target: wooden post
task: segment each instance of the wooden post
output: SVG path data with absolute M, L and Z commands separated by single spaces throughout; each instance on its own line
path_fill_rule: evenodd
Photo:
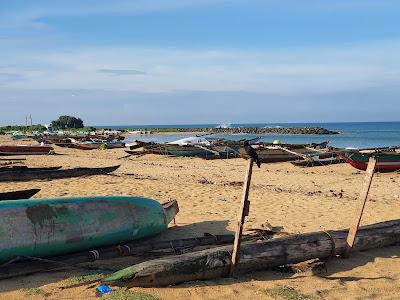
M 250 158 L 248 164 L 246 175 L 243 187 L 243 194 L 241 202 L 240 213 L 239 211 L 237 226 L 233 248 L 232 256 L 231 259 L 231 263 L 230 276 L 233 277 L 235 276 L 237 265 L 239 260 L 241 239 L 242 235 L 244 221 L 246 216 L 248 216 L 249 212 L 250 201 L 248 201 L 252 172 L 254 162 L 254 158 Z
M 357 233 L 360 223 L 365 206 L 368 195 L 373 177 L 377 161 L 375 157 L 370 157 L 369 160 L 367 169 L 361 193 L 359 198 L 359 202 L 356 211 L 355 217 L 349 231 L 347 238 L 346 249 L 344 254 L 345 258 L 349 256 L 353 246 Z

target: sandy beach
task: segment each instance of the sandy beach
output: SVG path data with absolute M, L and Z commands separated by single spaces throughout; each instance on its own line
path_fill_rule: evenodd
M 199 236 L 206 232 L 214 234 L 233 233 L 239 208 L 246 163 L 244 159 L 210 160 L 150 155 L 121 158 L 127 155 L 123 149 L 85 151 L 55 147 L 57 155 L 27 156 L 27 166 L 91 167 L 121 165 L 119 169 L 111 175 L 106 175 L 48 181 L 37 181 L 8 183 L 0 183 L 0 192 L 38 187 L 42 190 L 33 198 L 64 197 L 101 195 L 133 195 L 147 197 L 163 202 L 173 199 L 178 200 L 180 208 L 176 221 L 167 231 L 155 238 L 159 240 Z M 294 233 L 347 228 L 351 221 L 365 173 L 345 164 L 307 168 L 296 167 L 289 163 L 263 164 L 260 169 L 254 168 L 250 197 L 250 214 L 245 223 L 245 231 L 259 227 L 267 221 L 274 226 L 283 226 L 285 231 Z M 263 290 L 280 286 L 291 287 L 316 299 L 400 299 L 400 251 L 399 245 L 357 253 L 348 259 L 334 258 L 327 260 L 327 270 L 317 275 L 307 272 L 293 275 L 272 271 L 256 272 L 242 276 L 238 279 L 221 279 L 186 283 L 165 288 L 133 288 L 164 299 L 274 299 Z M 95 288 L 89 285 L 65 289 L 71 283 L 71 279 L 86 273 L 80 270 L 68 270 L 21 277 L 0 281 L 0 299 L 96 299 Z M 376 174 L 372 185 L 370 195 L 361 225 L 399 218 L 400 190 L 400 173 Z M 29 295 L 26 289 L 38 289 L 46 291 L 46 295 Z M 121 261 L 104 261 L 105 265 L 118 265 Z M 8 138 L 0 136 L 0 143 L 11 143 Z M 20 141 L 23 145 L 30 142 Z

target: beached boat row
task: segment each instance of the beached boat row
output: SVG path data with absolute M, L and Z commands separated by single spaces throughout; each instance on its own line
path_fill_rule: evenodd
M 256 151 L 261 162 L 266 163 L 281 162 L 297 160 L 302 160 L 306 157 L 328 158 L 334 156 L 330 150 L 326 149 L 328 142 L 324 142 L 319 144 L 281 144 L 280 142 L 272 143 L 258 143 L 259 138 L 235 141 L 220 139 L 210 139 L 195 137 L 191 138 L 187 138 L 168 143 L 156 143 L 152 142 L 148 143 L 137 141 L 129 147 L 132 149 L 125 151 L 130 154 L 152 154 L 178 156 L 191 157 L 199 157 L 208 159 L 225 158 L 233 158 L 242 157 L 247 159 L 248 157 L 243 147 L 245 141 L 249 142 Z M 143 150 L 138 151 L 139 147 Z
M 366 170 L 368 162 L 370 156 L 374 156 L 377 160 L 376 172 L 388 172 L 400 170 L 400 147 L 390 147 L 374 149 L 343 149 L 328 147 L 328 141 L 316 144 L 283 144 L 278 141 L 273 143 L 259 143 L 257 139 L 249 140 L 257 154 L 260 162 L 265 163 L 285 162 L 290 161 L 295 165 L 305 167 L 335 164 L 346 162 L 358 169 L 362 170 Z M 182 139 L 171 143 L 156 143 L 152 142 L 148 143 L 137 141 L 130 145 L 131 150 L 125 151 L 129 154 L 152 154 L 191 157 L 199 157 L 207 159 L 243 157 L 247 159 L 249 158 L 243 146 L 244 140 L 236 141 L 232 141 L 220 139 L 210 139 L 195 137 Z

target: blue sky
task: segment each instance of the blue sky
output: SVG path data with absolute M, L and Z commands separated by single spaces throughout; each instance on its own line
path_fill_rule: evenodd
M 0 124 L 16 124 L 24 122 L 26 114 L 31 114 L 36 122 L 47 123 L 61 114 L 73 114 L 81 117 L 89 124 L 156 124 L 242 122 L 315 122 L 400 120 L 400 21 L 398 17 L 400 2 L 396 0 L 302 0 L 174 0 L 108 1 L 101 0 L 37 1 L 0 0 Z

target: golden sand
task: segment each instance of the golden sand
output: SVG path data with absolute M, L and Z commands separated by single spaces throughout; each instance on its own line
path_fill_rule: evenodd
M 113 175 L 107 175 L 47 181 L 0 183 L 0 192 L 30 188 L 42 189 L 34 198 L 100 195 L 132 195 L 152 198 L 162 202 L 177 198 L 181 211 L 176 218 L 178 224 L 156 238 L 160 240 L 198 236 L 206 232 L 216 234 L 233 233 L 239 208 L 246 163 L 243 159 L 217 160 L 204 160 L 197 158 L 178 158 L 150 155 L 118 159 L 126 155 L 123 149 L 85 151 L 55 147 L 56 155 L 28 156 L 26 163 L 30 166 L 90 167 L 122 165 Z M 321 230 L 342 229 L 349 226 L 365 174 L 346 164 L 301 169 L 288 163 L 263 164 L 260 169 L 254 168 L 250 197 L 250 216 L 246 219 L 245 230 L 258 227 L 267 221 L 274 226 L 283 226 L 285 231 L 295 233 Z M 288 286 L 317 299 L 400 299 L 400 249 L 398 245 L 354 254 L 350 259 L 333 258 L 327 261 L 327 271 L 319 275 L 304 273 L 294 275 L 277 273 L 273 271 L 256 272 L 242 276 L 238 280 L 224 279 L 192 282 L 165 288 L 132 289 L 144 291 L 161 299 L 274 299 L 263 292 L 264 289 L 280 286 Z M 82 274 L 81 270 L 64 271 L 39 274 L 0 281 L 0 299 L 96 299 L 94 287 L 85 286 L 67 289 L 62 288 L 70 284 L 67 278 Z M 376 174 L 373 181 L 370 195 L 362 221 L 362 225 L 400 218 L 400 177 L 398 173 Z M 28 296 L 27 288 L 39 288 L 49 294 L 46 296 Z M 6 142 L 6 138 L 0 136 L 0 143 Z

